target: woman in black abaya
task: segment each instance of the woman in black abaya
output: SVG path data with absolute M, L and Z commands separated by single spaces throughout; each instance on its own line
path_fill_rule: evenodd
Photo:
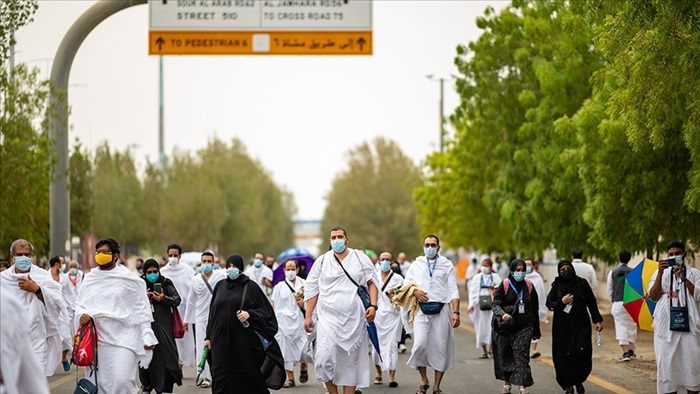
M 139 368 L 139 379 L 142 385 L 142 392 L 147 393 L 152 390 L 158 393 L 172 393 L 174 384 L 182 385 L 182 372 L 178 364 L 178 352 L 172 330 L 173 309 L 180 305 L 181 299 L 172 281 L 160 275 L 158 263 L 153 259 L 148 259 L 144 264 L 142 278 L 146 281 L 148 298 L 152 306 L 153 320 L 151 327 L 158 341 L 158 345 L 153 349 L 153 357 L 147 369 Z M 161 288 L 160 292 L 154 291 L 157 283 Z
M 211 353 L 212 393 L 243 393 L 248 394 L 269 393 L 264 377 L 260 370 L 265 358 L 265 352 L 258 334 L 262 335 L 267 341 L 273 342 L 278 328 L 273 309 L 269 301 L 258 285 L 242 273 L 244 268 L 243 259 L 238 255 L 230 255 L 226 261 L 227 279 L 218 282 L 213 291 L 205 343 L 205 347 L 210 346 Z M 250 327 L 243 327 L 246 322 Z M 243 299 L 245 288 L 245 301 Z
M 552 332 L 552 351 L 557 383 L 569 394 L 574 393 L 574 386 L 577 393 L 585 393 L 583 385 L 592 370 L 592 364 L 591 317 L 597 331 L 601 331 L 603 319 L 597 307 L 597 301 L 590 286 L 586 280 L 577 276 L 574 267 L 570 261 L 563 259 L 558 263 L 558 276 L 553 283 L 546 302 L 547 307 L 554 312 Z

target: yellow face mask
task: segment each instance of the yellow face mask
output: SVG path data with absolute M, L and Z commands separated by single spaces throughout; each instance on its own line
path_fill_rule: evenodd
M 101 266 L 111 263 L 113 260 L 113 256 L 110 254 L 103 253 L 100 253 L 96 254 L 95 259 L 96 263 Z

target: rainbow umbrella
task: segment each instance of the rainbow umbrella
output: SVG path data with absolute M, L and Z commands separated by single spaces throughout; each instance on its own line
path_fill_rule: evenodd
M 650 259 L 643 259 L 627 276 L 625 282 L 623 298 L 623 305 L 633 319 L 641 329 L 652 331 L 653 315 L 656 303 L 648 297 L 647 290 L 653 274 L 658 269 L 658 262 Z

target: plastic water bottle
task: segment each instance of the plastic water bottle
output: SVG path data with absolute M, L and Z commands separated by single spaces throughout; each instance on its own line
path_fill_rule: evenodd
M 601 335 L 600 331 L 596 331 L 595 345 L 598 346 L 602 345 L 601 344 Z
M 250 324 L 249 323 L 247 320 L 245 321 L 243 321 L 242 324 L 244 328 L 248 328 Z M 240 315 L 242 312 L 240 309 L 237 313 L 237 315 Z

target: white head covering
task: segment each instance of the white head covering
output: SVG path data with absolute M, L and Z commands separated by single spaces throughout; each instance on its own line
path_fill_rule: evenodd
M 482 254 L 480 257 L 479 261 L 482 262 L 486 260 L 491 260 L 490 255 L 486 254 Z

